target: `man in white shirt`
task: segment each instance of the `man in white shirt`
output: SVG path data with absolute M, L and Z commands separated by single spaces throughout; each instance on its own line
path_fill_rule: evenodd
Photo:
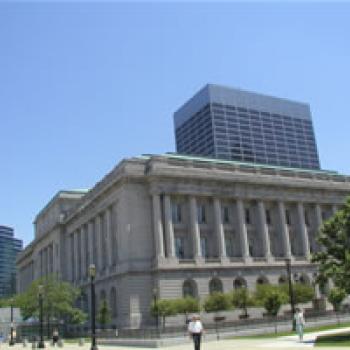
M 296 330 L 300 341 L 303 341 L 303 335 L 305 324 L 305 320 L 302 312 L 298 307 L 294 316 L 296 326 Z
M 201 336 L 204 330 L 199 316 L 193 316 L 188 326 L 188 332 L 191 337 L 192 337 L 194 344 L 194 350 L 200 350 Z

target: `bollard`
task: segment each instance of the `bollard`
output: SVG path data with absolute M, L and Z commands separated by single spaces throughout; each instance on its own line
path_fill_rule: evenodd
M 84 346 L 84 339 L 83 338 L 79 338 L 79 344 L 78 342 L 79 346 Z
M 59 345 L 57 346 L 61 348 L 62 347 L 64 347 L 64 343 L 62 339 L 59 339 L 57 343 Z

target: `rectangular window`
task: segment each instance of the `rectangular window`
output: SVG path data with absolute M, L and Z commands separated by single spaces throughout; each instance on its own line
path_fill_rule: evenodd
M 173 203 L 172 206 L 172 219 L 173 223 L 180 223 L 182 221 L 181 208 L 181 204 L 177 203 Z
M 205 208 L 206 209 L 204 204 L 199 204 L 197 208 L 198 222 L 199 223 L 201 224 L 206 222 L 206 212 Z
M 205 258 L 209 256 L 208 251 L 207 238 L 205 237 L 201 237 L 200 239 L 201 251 L 202 257 L 206 257 Z
M 285 211 L 286 223 L 287 225 L 291 225 L 291 222 L 290 211 L 288 210 Z
M 266 210 L 266 215 L 265 213 L 266 217 L 266 222 L 269 226 L 271 223 L 271 218 L 270 211 L 268 210 Z
M 222 216 L 223 214 L 223 222 L 224 224 L 228 224 L 230 221 L 229 211 L 229 207 L 228 206 L 224 206 L 223 209 Z
M 230 235 L 226 235 L 225 238 L 226 251 L 226 255 L 229 257 L 233 257 L 234 256 L 234 252 L 233 237 Z
M 310 225 L 309 218 L 307 211 L 305 209 L 304 214 L 304 218 L 306 226 L 309 226 Z
M 245 211 L 245 222 L 246 224 L 250 224 L 251 223 L 250 216 L 250 212 L 249 208 L 246 208 Z
M 177 258 L 180 259 L 184 259 L 184 238 L 182 237 L 175 237 L 175 253 Z

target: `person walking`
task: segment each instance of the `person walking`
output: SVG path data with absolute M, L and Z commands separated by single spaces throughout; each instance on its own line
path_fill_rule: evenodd
M 192 337 L 194 344 L 194 350 L 200 350 L 201 338 L 202 335 L 204 331 L 203 326 L 200 320 L 200 317 L 198 316 L 193 316 L 191 321 L 189 322 L 188 327 L 188 332 L 190 337 Z
M 52 338 L 52 343 L 54 347 L 58 342 L 59 338 L 59 334 L 57 329 L 56 327 L 53 331 Z
M 294 318 L 296 326 L 296 330 L 299 337 L 299 341 L 303 341 L 303 336 L 305 324 L 305 320 L 303 314 L 303 313 L 298 307 L 294 316 Z

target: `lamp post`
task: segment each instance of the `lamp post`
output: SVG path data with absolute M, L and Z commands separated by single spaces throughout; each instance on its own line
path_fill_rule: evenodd
M 159 318 L 158 301 L 158 290 L 155 286 L 155 288 L 153 288 L 153 301 L 156 312 L 156 324 L 157 334 L 159 337 Z
M 284 261 L 286 262 L 286 266 L 288 279 L 289 293 L 291 309 L 292 323 L 292 327 L 294 331 L 296 329 L 296 325 L 294 317 L 295 313 L 295 303 L 294 292 L 292 283 L 291 268 L 291 260 L 292 259 L 288 258 Z
M 95 314 L 95 286 L 94 281 L 96 274 L 96 268 L 94 264 L 91 264 L 89 267 L 90 284 L 91 288 L 91 350 L 96 350 L 98 349 L 96 343 L 96 335 Z
M 15 343 L 13 335 L 14 330 L 13 317 L 13 299 L 11 299 L 10 302 L 10 314 L 11 320 L 10 337 L 9 346 L 11 346 L 15 345 Z
M 39 312 L 40 330 L 40 340 L 38 344 L 38 348 L 45 348 L 45 344 L 43 338 L 43 285 L 39 285 L 38 288 L 39 307 Z

